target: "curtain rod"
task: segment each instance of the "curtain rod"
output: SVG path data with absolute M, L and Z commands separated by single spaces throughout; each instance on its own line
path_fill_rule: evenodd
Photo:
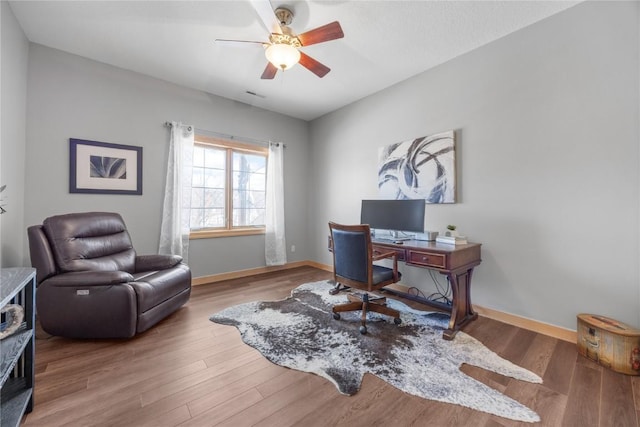
M 232 140 L 238 140 L 238 141 L 251 143 L 259 145 L 280 144 L 286 148 L 286 145 L 283 143 L 257 139 L 248 137 L 241 137 L 212 131 L 195 128 L 196 133 L 208 136 L 218 137 L 220 138 Z M 168 121 L 164 121 L 164 126 L 168 127 L 172 127 L 172 123 Z M 188 130 L 190 131 L 194 128 L 192 126 L 188 126 Z

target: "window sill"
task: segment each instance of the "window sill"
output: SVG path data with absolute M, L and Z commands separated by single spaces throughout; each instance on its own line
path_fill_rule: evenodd
M 207 230 L 191 232 L 189 238 L 191 240 L 198 239 L 202 239 L 224 237 L 242 236 L 253 235 L 265 234 L 265 228 L 245 228 L 247 229 L 219 230 Z

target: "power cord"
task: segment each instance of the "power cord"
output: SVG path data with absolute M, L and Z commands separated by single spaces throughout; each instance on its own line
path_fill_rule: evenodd
M 425 294 L 419 289 L 416 287 L 410 287 L 407 292 L 409 295 L 421 297 L 425 299 L 427 298 Z
M 430 276 L 436 288 L 436 292 L 434 292 L 425 298 L 433 301 L 443 303 L 450 306 L 452 305 L 452 292 L 449 280 L 447 280 L 446 286 L 442 285 L 438 280 L 437 276 L 435 275 L 434 271 L 430 270 L 429 271 Z
M 428 270 L 430 276 L 435 286 L 436 291 L 427 296 L 417 287 L 409 287 L 406 293 L 411 296 L 418 297 L 450 306 L 453 304 L 452 295 L 452 288 L 449 280 L 447 277 L 446 285 L 441 284 L 436 273 L 432 270 Z

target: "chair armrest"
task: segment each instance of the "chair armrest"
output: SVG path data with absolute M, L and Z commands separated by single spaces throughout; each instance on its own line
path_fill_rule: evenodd
M 375 252 L 373 253 L 372 260 L 375 261 L 388 258 L 393 258 L 391 257 L 397 258 L 397 253 L 393 251 L 389 252 L 385 252 L 383 253 Z
M 136 256 L 135 267 L 135 271 L 138 272 L 152 271 L 169 269 L 181 263 L 183 259 L 181 256 L 175 255 L 153 254 L 155 255 L 144 255 Z
M 47 279 L 40 284 L 45 284 L 55 287 L 80 287 L 103 286 L 108 286 L 133 281 L 133 276 L 127 272 L 119 271 L 84 271 L 80 272 L 73 272 L 58 274 Z
M 394 282 L 399 281 L 400 277 L 398 270 L 398 254 L 394 251 L 390 252 L 378 253 L 374 252 L 372 256 L 372 261 L 375 261 L 383 259 L 392 258 L 393 260 L 393 265 L 392 270 L 393 268 Z

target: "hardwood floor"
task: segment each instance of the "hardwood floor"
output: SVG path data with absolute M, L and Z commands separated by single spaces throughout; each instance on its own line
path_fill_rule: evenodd
M 368 425 L 399 426 L 517 426 L 516 422 L 458 406 L 430 401 L 407 395 L 373 376 L 366 374 L 360 392 L 350 397 L 341 395 L 328 381 L 315 375 L 294 371 L 271 364 L 256 351 L 242 342 L 236 328 L 209 322 L 209 315 L 231 305 L 249 301 L 284 299 L 298 284 L 330 278 L 330 273 L 310 267 L 294 269 L 194 287 L 191 299 L 186 306 L 147 332 L 129 340 L 79 341 L 47 336 L 40 332 L 36 341 L 36 370 L 35 409 L 22 423 L 26 426 L 250 426 L 349 426 Z M 579 356 L 575 345 L 482 317 L 466 327 L 465 331 L 502 356 L 540 375 L 544 381 L 542 385 L 525 383 L 466 365 L 462 367 L 464 372 L 538 411 L 545 426 L 637 426 L 640 415 L 640 379 L 615 373 Z

